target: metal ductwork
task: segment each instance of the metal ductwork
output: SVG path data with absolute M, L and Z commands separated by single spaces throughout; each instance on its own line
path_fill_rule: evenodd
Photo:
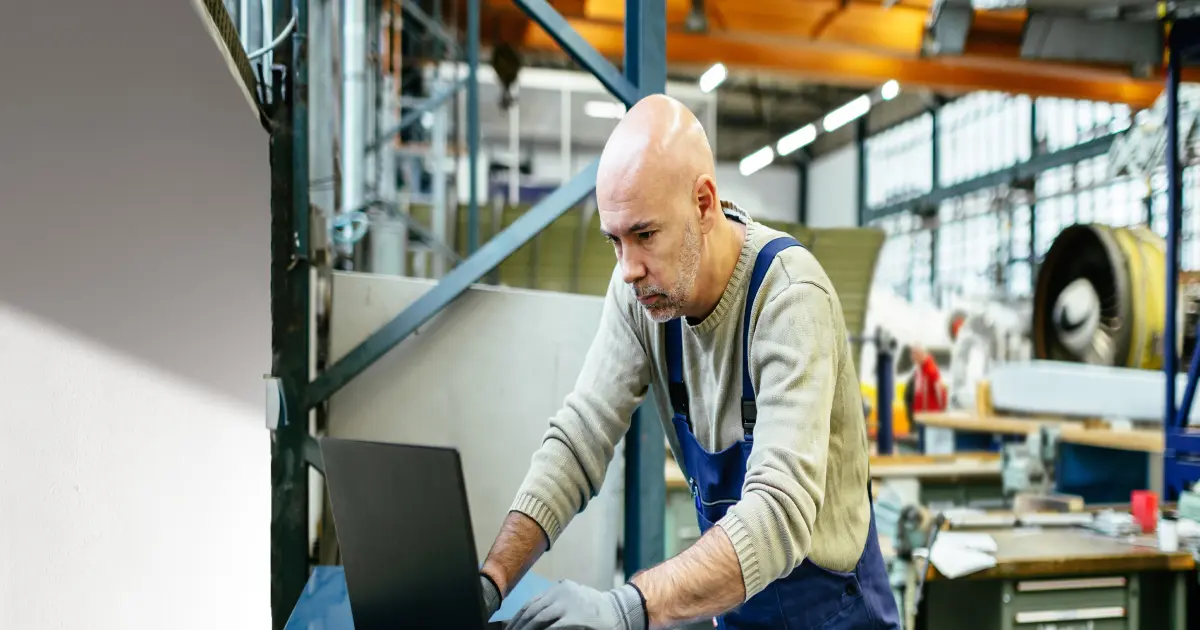
M 1165 240 L 1143 226 L 1118 228 L 1097 224 L 1075 224 L 1064 229 L 1050 247 L 1039 270 L 1034 300 L 1032 327 L 1034 354 L 1037 359 L 1145 369 L 1161 369 L 1164 314 Z

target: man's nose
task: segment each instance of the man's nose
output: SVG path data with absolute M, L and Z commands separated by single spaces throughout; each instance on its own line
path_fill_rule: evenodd
M 646 271 L 645 267 L 636 254 L 627 251 L 633 248 L 625 248 L 625 252 L 622 253 L 620 262 L 622 271 L 623 281 L 627 284 L 633 284 L 645 277 Z

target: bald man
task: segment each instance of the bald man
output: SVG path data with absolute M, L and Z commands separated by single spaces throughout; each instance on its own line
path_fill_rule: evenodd
M 600 326 L 575 387 L 555 416 L 481 571 L 488 618 L 502 599 L 598 491 L 616 447 L 649 387 L 654 389 L 672 452 L 690 483 L 703 536 L 679 555 L 638 574 L 620 587 L 604 592 L 564 580 L 528 604 L 509 623 L 512 630 L 551 628 L 646 630 L 717 617 L 719 628 L 899 628 L 898 617 L 877 540 L 869 494 L 868 446 L 860 394 L 840 304 L 830 280 L 813 256 L 790 237 L 752 220 L 743 210 L 719 197 L 710 147 L 700 123 L 681 103 L 664 96 L 650 96 L 633 106 L 610 136 L 600 160 L 596 190 L 601 228 L 614 247 L 617 263 L 606 296 Z

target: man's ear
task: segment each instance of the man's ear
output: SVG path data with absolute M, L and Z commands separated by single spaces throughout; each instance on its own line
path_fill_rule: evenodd
M 699 211 L 700 224 L 702 233 L 707 233 L 713 226 L 722 211 L 714 178 L 710 175 L 705 174 L 698 178 L 693 191 L 693 199 Z

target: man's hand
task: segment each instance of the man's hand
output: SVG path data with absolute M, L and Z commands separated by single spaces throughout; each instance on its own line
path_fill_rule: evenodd
M 485 622 L 491 619 L 501 605 L 502 597 L 498 587 L 486 574 L 481 573 L 480 576 L 481 587 L 483 596 L 483 609 Z
M 648 625 L 644 601 L 638 589 L 630 583 L 607 592 L 603 592 L 569 581 L 562 581 L 528 603 L 517 613 L 507 627 L 511 630 L 535 630 L 552 629 L 575 630 L 647 630 Z

